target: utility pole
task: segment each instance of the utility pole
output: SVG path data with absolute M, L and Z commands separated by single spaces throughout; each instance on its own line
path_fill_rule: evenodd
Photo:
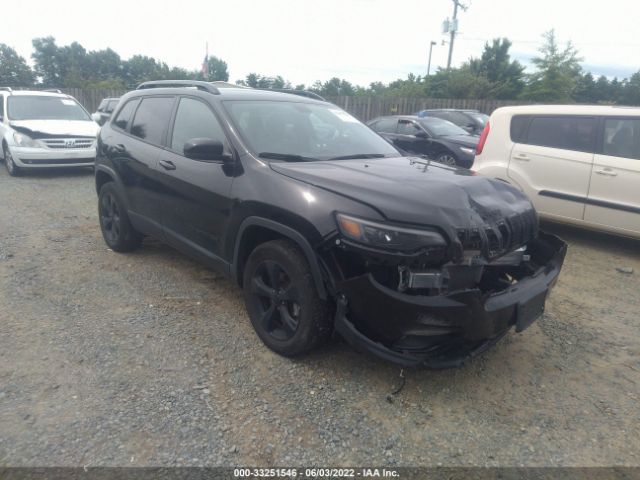
M 429 55 L 428 61 L 427 76 L 431 75 L 430 74 L 430 69 L 432 54 L 432 50 L 434 45 L 436 45 L 436 41 L 432 41 L 430 42 Z
M 457 0 L 452 0 L 454 4 L 454 8 L 452 20 L 449 29 L 450 36 L 449 49 L 447 64 L 447 70 L 449 70 L 451 65 L 454 43 L 455 37 L 458 29 L 457 22 L 457 16 L 458 8 L 459 6 L 462 10 L 466 10 L 466 7 Z

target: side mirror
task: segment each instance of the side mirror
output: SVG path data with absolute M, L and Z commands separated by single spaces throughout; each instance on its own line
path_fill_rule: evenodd
M 216 160 L 229 161 L 231 157 L 223 154 L 224 148 L 222 142 L 208 138 L 193 138 L 186 142 L 183 148 L 184 155 L 188 158 L 199 160 Z
M 416 138 L 425 139 L 429 138 L 429 136 L 426 132 L 422 131 L 418 131 L 415 135 Z

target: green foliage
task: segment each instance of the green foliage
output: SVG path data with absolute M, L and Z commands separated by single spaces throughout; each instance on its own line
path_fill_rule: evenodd
M 195 79 L 209 81 L 228 81 L 229 79 L 228 66 L 226 62 L 219 58 L 215 56 L 210 56 L 208 59 L 208 75 L 205 79 L 201 71 L 195 74 L 195 78 Z M 187 73 L 186 75 L 180 78 L 190 78 L 194 77 L 194 75 Z
M 582 69 L 580 65 L 580 58 L 577 51 L 569 41 L 562 50 L 557 42 L 554 30 L 550 30 L 543 35 L 545 42 L 539 50 L 541 55 L 531 60 L 538 70 L 529 77 L 528 84 L 522 97 L 529 100 L 549 102 L 571 102 L 581 76 Z
M 254 73 L 249 73 L 244 80 L 240 80 L 236 81 L 236 84 L 253 88 L 274 89 L 288 89 L 292 88 L 291 83 L 280 76 L 273 77 L 265 76 Z M 304 90 L 304 85 L 300 85 L 303 87 Z
M 0 85 L 13 87 L 26 86 L 32 85 L 34 78 L 33 72 L 26 62 L 24 58 L 18 55 L 14 49 L 4 44 L 0 44 Z
M 470 59 L 466 65 L 471 73 L 477 77 L 487 81 L 488 85 L 490 98 L 501 99 L 507 99 L 516 98 L 522 91 L 524 87 L 524 66 L 520 64 L 517 60 L 511 60 L 509 50 L 512 44 L 508 39 L 504 38 L 500 39 L 496 37 L 491 44 L 486 43 L 482 54 L 479 59 Z
M 563 48 L 559 44 L 552 29 L 543 35 L 544 40 L 539 56 L 532 60 L 536 71 L 526 76 L 522 64 L 510 57 L 511 40 L 498 38 L 486 43 L 479 57 L 472 57 L 458 68 L 440 69 L 431 76 L 410 75 L 389 83 L 373 82 L 366 87 L 356 85 L 345 79 L 335 77 L 325 81 L 317 81 L 310 86 L 292 84 L 281 76 L 266 76 L 253 72 L 235 83 L 253 88 L 296 89 L 310 89 L 325 97 L 369 95 L 416 97 L 479 99 L 501 99 L 564 103 L 568 102 L 640 105 L 640 71 L 625 80 L 612 79 L 602 76 L 596 79 L 591 73 L 582 71 L 578 52 L 569 41 Z M 0 43 L 0 85 L 20 87 L 30 86 L 63 88 L 68 87 L 122 89 L 130 89 L 145 81 L 167 79 L 205 79 L 200 68 L 189 70 L 177 67 L 169 67 L 166 63 L 144 55 L 136 55 L 124 61 L 113 49 L 87 51 L 78 41 L 65 46 L 57 45 L 55 39 L 51 36 L 33 39 L 33 69 L 9 46 Z M 208 59 L 209 81 L 229 81 L 228 63 L 212 55 Z
M 319 81 L 315 82 L 311 89 L 313 91 L 322 96 L 353 96 L 356 92 L 356 87 L 346 80 L 334 77 L 324 83 Z

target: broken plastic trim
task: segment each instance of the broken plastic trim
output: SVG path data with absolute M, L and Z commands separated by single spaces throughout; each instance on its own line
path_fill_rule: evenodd
M 555 236 L 542 233 L 528 244 L 532 260 L 539 268 L 532 274 L 519 277 L 518 282 L 491 294 L 483 293 L 479 288 L 432 296 L 404 294 L 380 284 L 369 273 L 342 281 L 337 286 L 341 295 L 337 299 L 336 330 L 356 347 L 393 362 L 408 366 L 420 364 L 435 368 L 443 368 L 460 365 L 467 359 L 484 351 L 496 342 L 513 326 L 521 332 L 542 315 L 548 292 L 555 284 L 566 254 L 566 244 Z

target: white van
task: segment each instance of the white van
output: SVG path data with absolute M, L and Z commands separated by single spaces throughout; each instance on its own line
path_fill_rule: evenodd
M 8 87 L 0 87 L 0 154 L 10 175 L 15 176 L 28 169 L 63 167 L 85 167 L 94 165 L 96 154 L 96 138 L 100 127 L 93 121 L 88 113 L 74 98 L 59 91 L 42 91 L 14 90 Z
M 560 222 L 572 224 L 632 237 L 640 238 L 640 108 L 566 105 L 560 106 L 537 105 L 500 108 L 494 111 L 481 136 L 472 169 L 482 175 L 497 178 L 517 186 L 529 196 L 541 217 Z

